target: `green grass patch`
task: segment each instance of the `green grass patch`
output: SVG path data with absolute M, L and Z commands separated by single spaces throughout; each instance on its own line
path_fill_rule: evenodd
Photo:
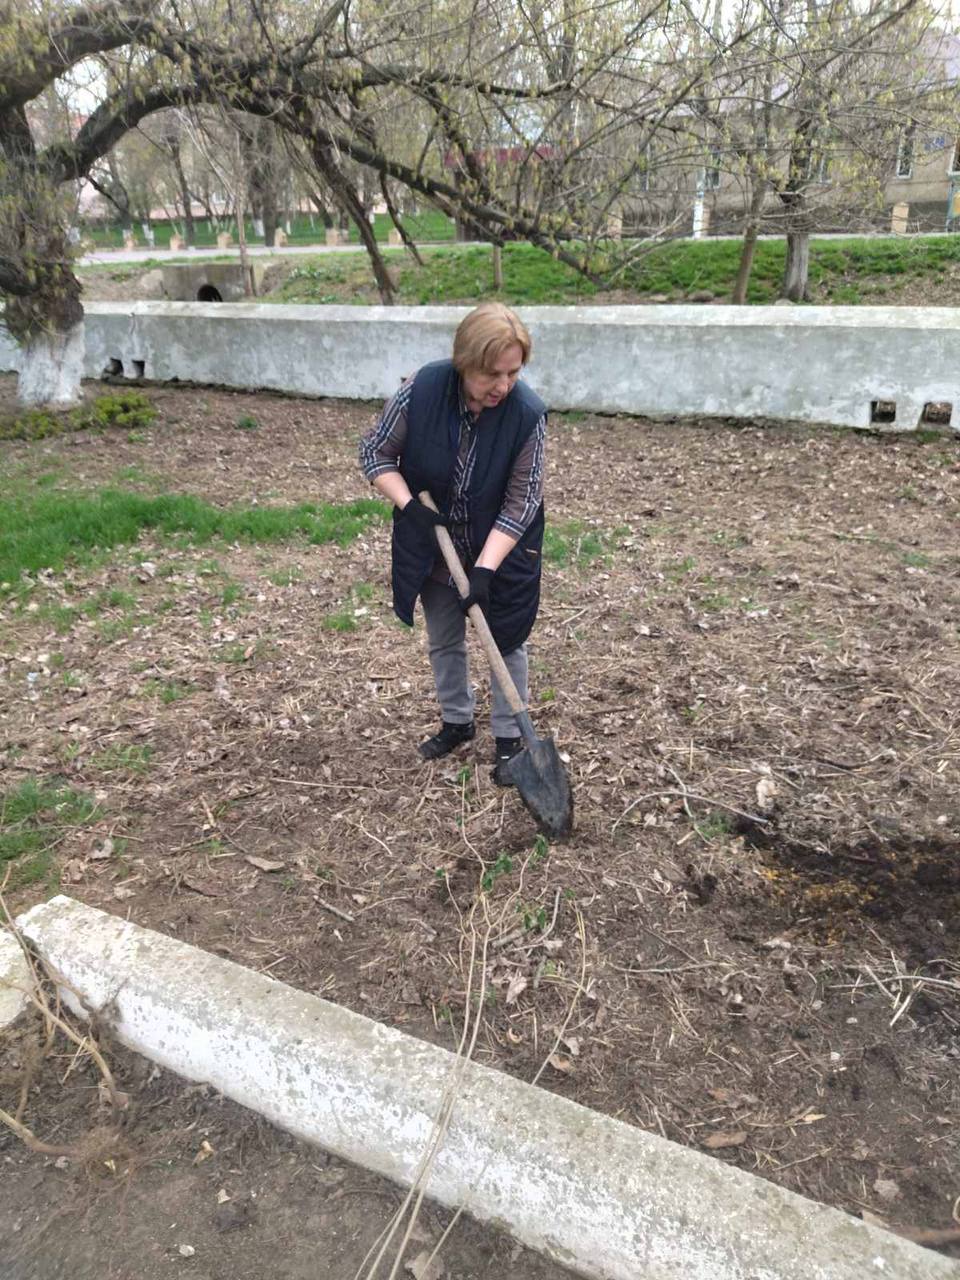
M 0 875 L 5 869 L 4 864 L 15 863 L 10 882 L 13 888 L 41 880 L 48 873 L 54 847 L 70 827 L 89 823 L 97 809 L 96 802 L 86 794 L 58 784 L 40 779 L 27 779 L 14 788 L 0 795 Z
M 570 520 L 557 524 L 548 524 L 545 530 L 543 554 L 547 562 L 558 567 L 575 564 L 581 567 L 587 567 L 604 557 L 609 550 L 610 542 L 609 536 L 602 530 L 589 526 L 578 520 Z
M 0 440 L 38 440 L 83 430 L 119 427 L 135 430 L 147 426 L 157 415 L 157 411 L 146 397 L 137 391 L 126 391 L 99 397 L 92 402 L 65 413 L 55 413 L 43 410 L 28 410 L 16 416 L 0 418 Z
M 61 568 L 68 560 L 136 541 L 144 530 L 201 544 L 218 537 L 228 542 L 278 542 L 300 537 L 313 544 L 333 542 L 344 547 L 372 525 L 388 518 L 387 504 L 368 498 L 345 504 L 301 504 L 291 507 L 252 506 L 219 508 L 191 495 L 144 495 L 108 489 L 96 494 L 28 492 L 0 499 L 0 589 L 12 589 L 22 574 Z

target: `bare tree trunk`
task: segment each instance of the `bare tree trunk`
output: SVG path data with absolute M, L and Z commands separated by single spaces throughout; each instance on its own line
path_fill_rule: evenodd
M 27 298 L 9 297 L 6 304 L 5 325 L 21 344 L 21 358 L 18 382 L 18 400 L 26 406 L 47 406 L 60 409 L 74 406 L 82 398 L 81 385 L 85 347 L 81 288 L 72 269 L 70 250 L 63 229 L 51 225 L 45 240 L 42 266 L 38 260 L 36 275 L 39 285 Z
M 795 302 L 808 301 L 809 293 L 808 279 L 809 269 L 810 237 L 809 228 L 799 228 L 787 231 L 787 248 L 784 274 L 780 297 Z
M 244 190 L 246 177 L 241 147 L 241 135 L 237 132 L 236 181 L 235 199 L 236 207 L 236 219 L 238 231 L 238 246 L 245 296 L 249 298 L 254 292 L 254 284 L 252 274 L 249 268 L 245 230 Z
M 792 141 L 785 188 L 778 193 L 785 212 L 786 242 L 786 258 L 780 297 L 793 302 L 808 300 L 809 247 L 811 223 L 804 185 L 809 172 L 816 136 L 815 123 L 809 116 L 800 119 Z
M 114 151 L 109 151 L 106 157 L 106 161 L 111 182 L 111 194 L 105 193 L 118 210 L 121 220 L 121 226 L 124 238 L 133 234 L 133 222 L 128 193 L 120 177 Z
M 492 247 L 492 257 L 494 284 L 495 291 L 500 292 L 503 288 L 503 280 L 502 249 L 501 245 L 495 243 Z
M 318 192 L 311 188 L 308 194 L 311 201 L 317 210 L 323 227 L 328 228 L 334 224 L 328 207 L 325 201 Z
M 0 111 L 0 287 L 5 295 L 3 325 L 21 348 L 17 396 L 23 405 L 65 408 L 77 403 L 81 396 L 84 349 L 83 311 L 80 285 L 73 270 L 72 256 L 65 229 L 60 220 L 56 185 L 38 171 L 35 148 L 23 107 Z M 20 216 L 12 219 L 6 216 L 14 201 L 19 202 Z
M 315 142 L 311 148 L 311 154 L 319 172 L 341 206 L 357 226 L 360 237 L 368 254 L 383 305 L 393 305 L 395 301 L 395 287 L 378 246 L 372 228 L 367 220 L 360 196 L 335 161 L 330 147 Z
M 192 197 L 189 190 L 182 162 L 179 137 L 174 133 L 167 136 L 167 143 L 171 153 L 180 192 L 180 197 L 184 215 L 184 226 L 185 236 L 188 246 L 194 247 L 196 242 L 195 228 L 192 211 Z
M 767 189 L 766 183 L 755 180 L 753 193 L 744 228 L 741 255 L 731 300 L 734 305 L 742 305 L 746 303 L 746 296 L 752 270 L 759 233 L 760 215 Z
M 404 223 L 395 204 L 392 199 L 386 177 L 381 174 L 381 190 L 388 214 L 404 245 L 411 254 L 418 266 L 424 266 L 423 259 L 414 241 L 407 231 Z
M 275 192 L 271 189 L 263 192 L 262 213 L 264 242 L 267 247 L 275 246 L 275 240 L 278 223 L 278 213 Z

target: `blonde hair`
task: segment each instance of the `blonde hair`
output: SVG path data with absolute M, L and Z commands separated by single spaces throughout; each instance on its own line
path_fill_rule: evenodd
M 452 360 L 457 372 L 490 372 L 494 364 L 510 346 L 519 345 L 522 351 L 522 361 L 525 365 L 530 358 L 532 343 L 529 332 L 520 319 L 501 302 L 487 302 L 477 307 L 465 317 L 458 327 L 455 335 Z

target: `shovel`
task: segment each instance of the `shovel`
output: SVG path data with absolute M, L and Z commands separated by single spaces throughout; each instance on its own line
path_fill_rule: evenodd
M 494 640 L 480 605 L 472 605 L 468 612 L 488 658 L 492 671 L 508 702 L 524 740 L 524 747 L 508 761 L 498 765 L 498 778 L 505 783 L 516 787 L 524 803 L 544 833 L 557 839 L 570 835 L 573 825 L 573 800 L 567 775 L 552 737 L 538 739 L 533 724 Z M 469 583 L 447 529 L 437 525 L 435 532 L 444 559 L 462 598 L 469 596 Z M 432 510 L 437 511 L 429 492 L 420 492 L 419 500 Z

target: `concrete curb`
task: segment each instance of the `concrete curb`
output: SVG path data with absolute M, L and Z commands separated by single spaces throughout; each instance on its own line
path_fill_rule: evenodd
M 507 1230 L 524 1243 L 595 1280 L 864 1280 L 871 1276 L 911 1280 L 959 1280 L 960 1265 L 844 1214 L 491 1069 L 469 1063 L 464 1070 L 451 1125 L 427 1186 L 430 1196 Z M 304 1139 L 408 1186 L 427 1147 L 455 1061 L 452 1054 L 230 962 L 60 896 L 29 911 L 17 923 L 45 961 L 94 1008 L 105 1010 L 123 1043 L 184 1076 L 204 1081 Z
M 10 931 L 0 927 L 0 1031 L 13 1023 L 27 1007 L 29 1000 L 27 993 L 33 982 L 32 974 L 18 942 Z

